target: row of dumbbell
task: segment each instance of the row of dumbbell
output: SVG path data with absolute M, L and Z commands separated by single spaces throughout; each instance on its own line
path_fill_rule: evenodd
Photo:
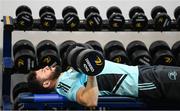
M 46 66 L 51 66 L 55 64 L 62 66 L 62 70 L 63 71 L 65 71 L 65 69 L 68 69 L 69 66 L 73 67 L 76 70 L 82 72 L 89 75 L 94 75 L 99 73 L 103 69 L 104 63 L 104 58 L 103 54 L 98 51 L 95 50 L 89 45 L 82 44 L 78 43 L 70 44 L 65 44 L 61 47 L 60 51 L 61 53 L 59 58 L 58 50 L 55 43 L 52 41 L 48 40 L 44 40 L 40 42 L 37 46 L 35 51 L 33 44 L 30 41 L 26 40 L 20 40 L 15 43 L 13 47 L 14 63 L 14 71 L 17 72 L 23 73 L 27 73 L 31 70 L 35 70 L 39 68 L 42 68 Z M 77 52 L 73 50 L 78 49 L 78 53 L 76 53 Z M 69 45 L 67 49 L 66 45 Z M 63 69 L 65 66 L 66 68 L 64 69 Z M 64 56 L 63 57 L 63 58 L 60 57 Z
M 170 48 L 166 42 L 161 40 L 153 42 L 150 46 L 148 50 L 146 46 L 142 41 L 133 41 L 127 45 L 126 49 L 125 49 L 123 44 L 119 41 L 115 40 L 111 41 L 106 44 L 105 43 L 104 50 L 101 45 L 98 41 L 93 40 L 89 41 L 84 44 L 80 43 L 76 43 L 76 42 L 72 40 L 68 40 L 61 43 L 59 47 L 59 52 L 56 45 L 53 41 L 48 40 L 44 40 L 40 42 L 37 46 L 35 51 L 33 44 L 30 41 L 26 40 L 21 40 L 19 41 L 18 41 L 14 44 L 13 49 L 14 61 L 15 71 L 23 73 L 26 73 L 33 69 L 45 67 L 46 65 L 50 66 L 55 63 L 61 66 L 63 71 L 67 70 L 70 66 L 74 66 L 76 70 L 77 69 L 79 69 L 75 66 L 81 66 L 76 63 L 77 57 L 77 55 L 73 55 L 74 53 L 79 54 L 81 50 L 88 49 L 93 49 L 99 52 L 108 60 L 113 61 L 119 63 L 133 65 L 144 65 L 142 64 L 151 65 L 176 65 L 180 66 L 180 41 L 178 41 Z M 75 49 L 73 54 L 71 51 L 78 46 L 79 52 Z M 79 58 L 78 60 L 79 62 L 82 57 L 86 54 L 82 54 Z M 90 54 L 89 52 L 87 55 Z M 76 59 L 73 58 L 75 57 Z M 78 63 L 79 64 L 82 62 Z
M 53 30 L 58 27 L 62 27 L 64 30 L 68 30 L 72 31 L 74 30 L 78 30 L 80 26 L 80 19 L 79 19 L 77 10 L 72 6 L 68 6 L 63 9 L 62 14 L 63 20 L 58 22 L 63 26 L 57 26 L 57 19 L 55 15 L 55 12 L 53 8 L 49 6 L 45 6 L 40 9 L 39 14 L 40 19 L 40 23 L 37 25 L 37 21 L 34 21 L 32 16 L 32 12 L 30 8 L 28 6 L 23 5 L 21 6 L 20 6 L 16 9 L 16 13 L 15 26 L 19 29 L 25 30 L 30 29 L 36 24 L 39 28 L 43 30 Z M 153 20 L 153 28 L 160 31 L 169 30 L 171 29 L 171 25 L 172 21 L 166 10 L 163 6 L 155 6 L 151 11 L 151 16 Z M 137 6 L 135 6 L 130 9 L 129 14 L 129 18 L 130 18 L 129 22 L 130 26 L 133 30 L 138 30 L 138 31 L 142 30 L 146 30 L 148 27 L 149 22 L 147 17 L 146 16 L 144 11 L 141 7 Z M 99 10 L 95 7 L 93 6 L 89 6 L 91 7 L 86 8 L 85 13 L 84 11 L 85 20 L 83 21 L 85 25 L 84 28 L 88 30 L 92 30 L 93 31 L 102 29 L 103 21 L 100 15 L 100 14 Z M 126 21 L 119 7 L 113 6 L 108 9 L 106 13 L 108 20 L 107 19 L 108 28 L 111 30 L 123 30 L 125 26 Z M 174 11 L 175 20 L 176 26 L 175 26 L 178 30 L 180 27 L 180 6 L 178 6 Z

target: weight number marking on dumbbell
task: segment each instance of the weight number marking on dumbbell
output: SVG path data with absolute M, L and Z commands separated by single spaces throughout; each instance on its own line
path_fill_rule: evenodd
M 49 26 L 49 22 L 44 22 L 43 25 L 45 26 Z
M 161 23 L 163 23 L 163 27 L 164 27 L 168 26 L 170 22 L 169 21 L 168 19 L 163 20 L 165 19 L 162 17 L 160 18 L 159 18 L 158 22 Z
M 47 56 L 49 57 L 44 58 L 43 62 L 46 63 L 50 63 L 51 61 L 51 57 Z
M 20 21 L 20 23 L 23 27 L 24 25 L 24 21 Z
M 24 60 L 20 59 L 18 61 L 18 67 L 24 66 Z
M 171 63 L 173 59 L 169 57 L 164 57 L 166 63 Z
M 92 20 L 89 20 L 89 24 L 91 27 L 94 23 Z
M 77 25 L 76 23 L 72 22 L 74 18 L 74 17 L 69 17 L 67 18 L 67 21 L 66 21 L 68 25 L 70 23 L 70 27 L 73 28 Z M 72 22 L 72 23 L 71 22 Z
M 97 66 L 99 66 L 103 64 L 101 59 L 99 59 L 101 58 L 97 56 L 95 62 Z
M 67 23 L 69 23 L 75 18 L 73 17 L 68 17 L 67 19 Z
M 139 27 L 138 28 L 142 27 L 141 23 L 136 23 L 135 27 Z
M 75 23 L 71 23 L 70 27 L 73 28 L 77 25 Z
M 121 56 L 119 56 L 115 58 L 114 59 L 113 61 L 117 63 L 121 63 L 122 59 L 121 60 Z
M 149 59 L 145 57 L 142 58 L 141 59 L 140 57 L 139 62 L 145 64 L 146 65 L 150 65 L 150 59 Z
M 88 58 L 85 59 L 85 61 L 87 64 L 84 63 L 84 67 L 88 73 L 91 70 L 91 72 L 94 72 L 94 69 Z M 88 67 L 90 67 L 88 68 Z M 90 68 L 90 70 L 89 69 Z
M 118 27 L 118 23 L 113 23 L 112 27 L 113 26 L 114 27 Z
M 164 27 L 168 26 L 170 22 L 169 21 L 168 19 L 165 19 L 165 21 L 163 25 L 163 27 Z
M 30 16 L 24 16 L 22 17 L 24 20 L 31 21 L 29 17 Z M 23 20 L 23 22 L 24 22 L 24 21 Z
M 99 23 L 100 19 L 96 17 L 94 17 L 95 22 L 99 25 Z

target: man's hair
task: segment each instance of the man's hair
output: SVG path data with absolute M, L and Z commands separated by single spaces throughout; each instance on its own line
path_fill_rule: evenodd
M 27 78 L 29 90 L 33 93 L 48 93 L 52 91 L 51 89 L 45 88 L 43 86 L 40 80 L 37 80 L 36 76 L 36 72 L 34 71 L 32 71 L 28 73 L 28 77 Z

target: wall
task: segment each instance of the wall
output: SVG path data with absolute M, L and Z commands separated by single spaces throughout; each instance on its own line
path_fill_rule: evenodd
M 103 19 L 106 19 L 106 10 L 111 6 L 117 6 L 121 8 L 122 12 L 126 19 L 130 18 L 129 17 L 128 14 L 131 7 L 136 6 L 141 6 L 144 10 L 148 18 L 150 19 L 150 12 L 153 7 L 157 5 L 161 5 L 165 7 L 167 11 L 171 18 L 174 18 L 173 12 L 176 7 L 180 4 L 180 0 L 0 0 L 0 15 L 1 19 L 3 15 L 9 15 L 15 18 L 15 11 L 18 6 L 23 4 L 28 5 L 31 9 L 33 13 L 33 18 L 38 18 L 39 10 L 42 6 L 47 5 L 49 5 L 53 7 L 55 11 L 57 19 L 62 18 L 61 14 L 62 10 L 65 6 L 71 5 L 75 7 L 77 10 L 80 18 L 83 19 L 84 17 L 84 12 L 85 8 L 92 5 L 97 7 L 98 8 Z M 94 39 L 98 41 L 103 45 L 109 41 L 112 40 L 118 40 L 124 43 L 125 47 L 126 47 L 128 43 L 134 40 L 140 40 L 145 42 L 148 48 L 153 41 L 158 40 L 165 40 L 171 47 L 176 41 L 180 40 L 180 32 L 139 32 L 141 33 L 135 32 L 93 32 L 40 32 L 23 32 L 17 31 L 19 32 L 13 32 L 13 39 L 12 43 L 13 43 L 20 39 L 27 39 L 31 40 L 36 46 L 39 41 L 40 41 L 44 39 L 48 39 L 52 40 L 58 45 L 62 42 L 69 39 L 72 39 L 78 42 L 85 42 L 89 40 Z M 2 42 L 3 44 L 2 37 L 2 28 L 0 30 L 0 40 L 1 60 L 2 58 Z M 0 27 L 3 27 L 1 22 Z M 0 82 L 2 78 L 0 76 Z M 1 86 L 0 84 L 0 88 L 1 90 Z

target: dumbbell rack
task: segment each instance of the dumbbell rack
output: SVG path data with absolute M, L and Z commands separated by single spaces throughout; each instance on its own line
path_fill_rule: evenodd
M 20 30 L 16 28 L 13 22 L 14 22 L 15 18 L 14 20 L 11 16 L 4 16 L 2 22 L 4 23 L 3 26 L 3 62 L 2 68 L 3 80 L 2 85 L 3 83 L 2 90 L 2 105 L 3 109 L 8 110 L 12 107 L 12 104 L 10 98 L 10 88 L 11 78 L 11 74 L 13 74 L 13 61 L 11 55 L 12 57 L 11 51 L 12 53 L 11 45 L 12 47 L 12 33 L 13 31 L 17 31 Z M 38 27 L 40 23 L 39 19 L 35 19 L 34 22 L 34 24 L 31 30 L 30 28 L 28 31 L 43 31 Z M 57 20 L 57 24 L 55 28 L 51 31 L 63 31 L 63 20 Z M 120 30 L 123 31 L 135 31 L 131 29 L 130 20 L 126 20 L 124 27 L 124 30 Z M 103 20 L 102 29 L 101 31 L 113 31 L 108 29 L 108 22 L 107 20 Z M 78 32 L 79 31 L 87 31 L 85 28 L 85 20 L 80 20 L 80 24 Z M 148 26 L 146 30 L 143 31 L 154 31 L 153 28 L 153 21 L 151 20 L 148 21 Z M 171 30 L 168 31 L 178 31 L 178 29 L 176 25 L 176 21 L 174 20 L 172 20 L 171 26 Z M 21 31 L 23 31 L 22 29 Z

